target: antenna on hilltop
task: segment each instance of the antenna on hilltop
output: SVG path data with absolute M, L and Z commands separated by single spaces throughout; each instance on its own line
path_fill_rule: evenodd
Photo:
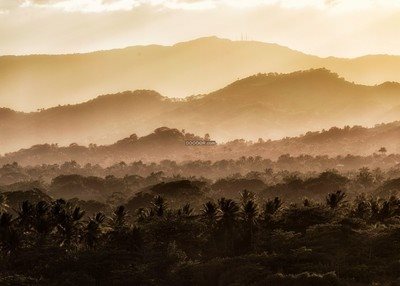
M 243 34 L 242 32 L 241 35 L 240 40 L 243 41 L 248 41 L 249 40 L 248 35 L 247 33 Z

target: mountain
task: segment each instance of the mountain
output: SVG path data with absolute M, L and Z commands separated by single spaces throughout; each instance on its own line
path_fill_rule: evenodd
M 351 83 L 325 69 L 317 69 L 286 74 L 258 74 L 235 82 L 221 89 L 206 95 L 190 97 L 183 100 L 176 100 L 165 97 L 153 91 L 141 90 L 100 96 L 82 104 L 60 106 L 29 113 L 18 112 L 7 109 L 0 109 L 0 134 L 6 134 L 0 138 L 0 147 L 3 153 L 43 143 L 58 143 L 65 146 L 74 143 L 87 145 L 91 143 L 102 144 L 109 144 L 134 132 L 140 136 L 147 134 L 160 126 L 173 126 L 180 130 L 184 129 L 201 135 L 208 133 L 218 142 L 242 138 L 255 140 L 259 138 L 276 139 L 288 136 L 295 136 L 308 131 L 318 130 L 332 126 L 363 125 L 372 126 L 377 123 L 395 121 L 400 115 L 395 106 L 400 106 L 400 84 L 388 83 L 376 86 L 367 86 Z
M 170 46 L 137 46 L 120 49 L 82 54 L 54 55 L 0 56 L 0 106 L 12 108 L 18 110 L 30 111 L 45 107 L 83 102 L 92 98 L 99 94 L 114 93 L 125 90 L 146 89 L 153 89 L 168 97 L 185 97 L 190 95 L 208 93 L 235 80 L 260 72 L 264 73 L 273 72 L 286 73 L 313 68 L 326 68 L 339 74 L 350 81 L 372 85 L 387 81 L 400 81 L 400 57 L 384 55 L 367 56 L 353 59 L 323 58 L 305 54 L 279 45 L 252 41 L 233 41 L 211 37 L 207 37 Z
M 21 165 L 63 164 L 63 163 L 75 165 L 74 161 L 83 166 L 87 163 L 109 166 L 123 161 L 127 163 L 136 161 L 151 162 L 159 162 L 163 160 L 172 160 L 180 162 L 184 161 L 188 162 L 193 161 L 192 168 L 196 167 L 196 160 L 210 161 L 238 159 L 244 156 L 254 158 L 258 156 L 278 161 L 283 167 L 286 163 L 288 169 L 295 169 L 294 162 L 288 154 L 295 156 L 307 155 L 297 161 L 313 164 L 310 156 L 319 156 L 319 164 L 325 162 L 329 157 L 341 156 L 338 161 L 349 168 L 357 161 L 358 166 L 364 163 L 369 164 L 373 161 L 381 161 L 381 166 L 388 167 L 399 165 L 399 155 L 385 155 L 386 151 L 391 154 L 400 154 L 400 121 L 377 125 L 372 128 L 358 126 L 339 128 L 333 127 L 328 130 L 309 132 L 301 136 L 284 138 L 279 140 L 260 140 L 256 142 L 252 142 L 241 140 L 236 140 L 212 146 L 186 146 L 185 140 L 202 140 L 201 136 L 165 127 L 158 128 L 149 134 L 141 137 L 133 134 L 112 144 L 99 146 L 92 144 L 88 146 L 82 146 L 75 144 L 63 147 L 56 144 L 41 144 L 0 156 L 0 166 L 17 162 Z M 355 156 L 371 156 L 358 158 Z M 383 154 L 377 155 L 380 151 Z

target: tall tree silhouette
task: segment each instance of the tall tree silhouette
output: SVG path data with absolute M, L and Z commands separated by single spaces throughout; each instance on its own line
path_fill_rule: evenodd
M 235 233 L 235 228 L 238 216 L 239 208 L 238 204 L 234 201 L 230 199 L 221 198 L 218 202 L 220 213 L 221 211 L 220 224 L 224 245 L 224 251 L 225 255 L 229 255 L 233 253 L 234 249 L 234 244 L 237 233 Z
M 256 203 L 252 200 L 251 199 L 247 199 L 247 200 L 243 202 L 241 207 L 240 214 L 242 224 L 243 234 L 245 244 L 244 247 L 252 251 L 253 247 L 254 234 L 257 223 L 258 217 L 258 207 Z
M 339 190 L 337 192 L 328 194 L 326 201 L 327 206 L 328 206 L 332 209 L 337 209 L 341 204 L 345 202 L 345 199 L 346 195 L 343 191 Z
M 102 225 L 105 220 L 105 215 L 101 213 L 97 213 L 95 216 L 90 219 L 86 227 L 85 239 L 86 245 L 89 249 L 94 249 L 98 243 L 102 233 Z

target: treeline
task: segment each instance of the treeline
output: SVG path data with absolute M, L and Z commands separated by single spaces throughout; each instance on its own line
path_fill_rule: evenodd
M 48 183 L 57 176 L 75 174 L 85 176 L 92 176 L 103 177 L 110 176 L 121 177 L 133 175 L 144 177 L 161 172 L 164 175 L 170 177 L 176 176 L 187 177 L 201 177 L 213 180 L 230 176 L 245 176 L 251 172 L 262 173 L 270 169 L 276 172 L 287 172 L 316 173 L 331 169 L 335 169 L 342 173 L 350 173 L 363 167 L 367 167 L 372 170 L 379 168 L 393 175 L 400 174 L 400 155 L 393 155 L 377 154 L 365 157 L 349 155 L 336 157 L 303 155 L 296 157 L 287 154 L 281 156 L 275 161 L 258 156 L 240 157 L 236 159 L 227 159 L 215 161 L 207 160 L 200 160 L 179 162 L 171 160 L 165 160 L 158 162 L 150 162 L 136 161 L 131 163 L 127 163 L 123 161 L 104 167 L 98 164 L 80 164 L 76 161 L 66 161 L 61 164 L 44 164 L 28 166 L 14 162 L 5 164 L 0 167 L 0 186 L 25 181 L 39 180 Z
M 399 232 L 400 228 L 400 200 L 394 197 L 387 200 L 381 200 L 361 196 L 350 202 L 344 192 L 338 191 L 328 194 L 320 203 L 307 199 L 297 204 L 286 204 L 278 197 L 257 203 L 257 199 L 253 193 L 243 190 L 239 201 L 223 198 L 206 202 L 196 212 L 188 203 L 176 209 L 169 207 L 169 202 L 160 196 L 155 196 L 147 206 L 128 212 L 124 206 L 116 207 L 110 216 L 98 213 L 86 218 L 81 208 L 64 200 L 40 201 L 35 204 L 26 201 L 21 204 L 16 215 L 8 213 L 6 201 L 1 203 L 2 212 L 0 216 L 0 285 L 201 285 L 368 285 L 398 285 L 400 252 Z
M 198 207 L 206 200 L 217 199 L 222 196 L 232 199 L 238 199 L 240 191 L 247 189 L 255 193 L 259 198 L 264 200 L 278 196 L 286 201 L 299 202 L 306 198 L 317 200 L 321 200 L 329 193 L 340 189 L 346 191 L 351 199 L 363 194 L 384 198 L 400 195 L 400 170 L 392 169 L 385 171 L 378 168 L 373 170 L 364 167 L 359 169 L 344 173 L 333 169 L 318 173 L 311 172 L 307 173 L 285 171 L 276 171 L 269 169 L 260 172 L 254 171 L 249 172 L 244 175 L 236 174 L 212 180 L 202 177 L 187 177 L 179 175 L 168 176 L 161 171 L 144 176 L 132 174 L 119 177 L 108 175 L 104 177 L 80 175 L 72 173 L 56 176 L 47 183 L 39 175 L 38 180 L 22 180 L 8 185 L 0 185 L 0 193 L 6 196 L 11 206 L 15 209 L 24 200 L 35 201 L 63 198 L 78 203 L 91 213 L 98 211 L 110 210 L 117 205 L 124 205 L 130 210 L 142 207 L 150 203 L 153 197 L 157 195 L 163 196 L 170 201 L 172 207 L 176 207 L 189 201 L 193 206 Z
M 367 164 L 382 167 L 388 167 L 398 164 L 400 156 L 400 150 L 397 142 L 400 135 L 400 121 L 377 125 L 373 128 L 367 128 L 359 126 L 347 126 L 343 128 L 333 127 L 328 130 L 307 133 L 297 137 L 289 137 L 278 140 L 267 140 L 260 138 L 256 141 L 250 141 L 239 139 L 211 146 L 189 146 L 185 145 L 185 140 L 195 140 L 212 139 L 208 133 L 200 136 L 175 128 L 161 127 L 154 130 L 151 134 L 139 137 L 135 134 L 108 145 L 89 144 L 85 146 L 73 143 L 68 146 L 58 146 L 58 144 L 41 144 L 0 156 L 0 165 L 18 162 L 22 165 L 55 164 L 61 164 L 66 161 L 75 161 L 82 165 L 89 164 L 99 164 L 103 166 L 109 166 L 124 161 L 129 164 L 133 162 L 142 161 L 148 164 L 164 160 L 176 162 L 180 164 L 188 161 L 208 161 L 212 162 L 236 160 L 243 157 L 252 158 L 267 158 L 278 165 L 288 157 L 294 156 L 299 164 L 291 166 L 295 169 L 309 169 L 319 171 L 319 164 L 329 165 L 329 169 L 340 164 L 346 170 Z M 387 157 L 381 155 L 393 154 Z

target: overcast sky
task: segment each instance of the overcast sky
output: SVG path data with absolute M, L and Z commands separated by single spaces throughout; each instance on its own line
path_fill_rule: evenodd
M 146 0 L 0 0 L 0 54 L 62 53 L 81 52 L 122 47 L 141 44 L 162 44 L 167 45 L 200 37 L 213 35 L 234 40 L 240 39 L 243 33 L 249 39 L 279 44 L 308 53 L 323 56 L 353 57 L 368 54 L 400 54 L 400 0 Z

